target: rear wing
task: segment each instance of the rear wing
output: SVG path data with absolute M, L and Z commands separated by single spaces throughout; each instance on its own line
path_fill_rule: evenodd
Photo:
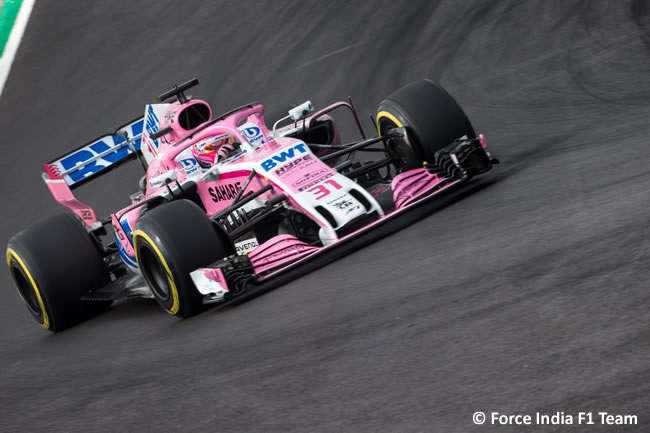
M 62 179 L 72 189 L 107 173 L 124 163 L 134 159 L 140 154 L 143 159 L 143 165 L 148 165 L 158 152 L 159 140 L 149 137 L 159 130 L 160 120 L 165 110 L 170 104 L 151 104 L 146 106 L 145 114 L 117 128 L 115 132 L 101 136 L 58 158 L 44 165 L 45 173 L 49 179 Z
M 123 164 L 136 158 L 140 159 L 145 169 L 158 152 L 160 141 L 151 137 L 154 132 L 158 131 L 162 115 L 169 104 L 151 104 L 146 107 L 144 116 L 135 119 L 116 129 L 114 133 L 101 136 L 58 158 L 44 165 L 45 170 L 42 177 L 48 188 L 56 200 L 74 213 L 91 229 L 98 229 L 104 224 L 98 218 L 94 210 L 88 205 L 76 199 L 71 190 L 109 172 Z
M 48 178 L 54 180 L 62 180 L 71 188 L 75 188 L 108 172 L 126 162 L 135 159 L 141 146 L 144 121 L 144 115 L 120 127 L 114 133 L 101 136 L 58 158 L 43 165 Z

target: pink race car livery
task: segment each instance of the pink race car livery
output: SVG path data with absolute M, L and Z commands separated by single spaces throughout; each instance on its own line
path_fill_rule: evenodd
M 391 94 L 380 103 L 374 121 L 378 136 L 367 138 L 351 100 L 338 102 L 315 112 L 308 101 L 277 116 L 265 114 L 263 106 L 253 102 L 214 118 L 210 104 L 186 96 L 185 91 L 199 83 L 195 78 L 161 95 L 159 104 L 146 105 L 145 115 L 47 164 L 42 177 L 55 199 L 70 211 L 39 222 L 13 237 L 8 244 L 7 263 L 21 298 L 38 323 L 54 332 L 76 324 L 119 299 L 137 296 L 154 298 L 168 312 L 179 317 L 190 317 L 208 306 L 235 298 L 399 216 L 420 203 L 489 170 L 496 161 L 487 153 L 485 137 L 476 134 L 464 111 L 442 87 L 428 80 L 415 81 Z M 129 206 L 101 219 L 90 206 L 78 200 L 71 191 L 126 162 L 138 159 L 146 172 Z M 332 112 L 336 110 L 350 111 L 361 139 L 344 145 Z M 361 153 L 378 155 L 368 162 L 356 157 Z

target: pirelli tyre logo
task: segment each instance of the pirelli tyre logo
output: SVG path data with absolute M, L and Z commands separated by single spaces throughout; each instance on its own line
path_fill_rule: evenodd
M 217 186 L 208 188 L 208 191 L 211 197 L 213 202 L 231 201 L 235 198 L 237 194 L 241 189 L 241 182 L 236 182 L 234 183 L 224 184 Z

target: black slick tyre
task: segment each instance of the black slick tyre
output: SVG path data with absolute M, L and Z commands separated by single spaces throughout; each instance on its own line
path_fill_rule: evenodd
M 408 134 L 408 142 L 400 141 L 393 150 L 401 156 L 401 169 L 406 170 L 420 167 L 428 161 L 432 161 L 436 151 L 450 144 L 455 140 L 463 136 L 470 138 L 475 138 L 476 134 L 468 118 L 460 106 L 449 93 L 436 83 L 426 79 L 413 82 L 397 90 L 381 101 L 377 109 L 376 122 L 379 134 L 384 135 L 388 129 L 398 127 L 405 127 Z
M 136 226 L 133 236 L 137 261 L 142 273 L 158 303 L 170 314 L 183 318 L 197 314 L 205 309 L 202 299 L 191 278 L 190 272 L 235 253 L 234 246 L 225 232 L 211 222 L 200 207 L 188 200 L 177 200 L 156 208 L 142 216 Z
M 12 238 L 9 242 L 6 255 L 10 273 L 21 297 L 30 312 L 40 325 L 54 333 L 74 325 L 110 305 L 111 301 L 82 301 L 81 297 L 90 290 L 104 285 L 111 280 L 103 260 L 99 244 L 72 214 L 64 213 L 43 220 L 29 227 Z

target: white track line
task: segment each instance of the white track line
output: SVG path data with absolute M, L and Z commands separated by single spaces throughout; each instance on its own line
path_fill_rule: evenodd
M 363 42 L 358 42 L 352 44 L 336 50 L 328 53 L 317 58 L 313 59 L 294 68 L 291 71 L 302 69 L 312 64 L 320 61 L 335 55 L 346 51 L 356 47 L 363 44 Z
M 12 63 L 16 54 L 34 4 L 35 0 L 23 0 L 16 18 L 5 48 L 2 58 L 0 58 L 0 95 L 1 95 L 10 71 Z

